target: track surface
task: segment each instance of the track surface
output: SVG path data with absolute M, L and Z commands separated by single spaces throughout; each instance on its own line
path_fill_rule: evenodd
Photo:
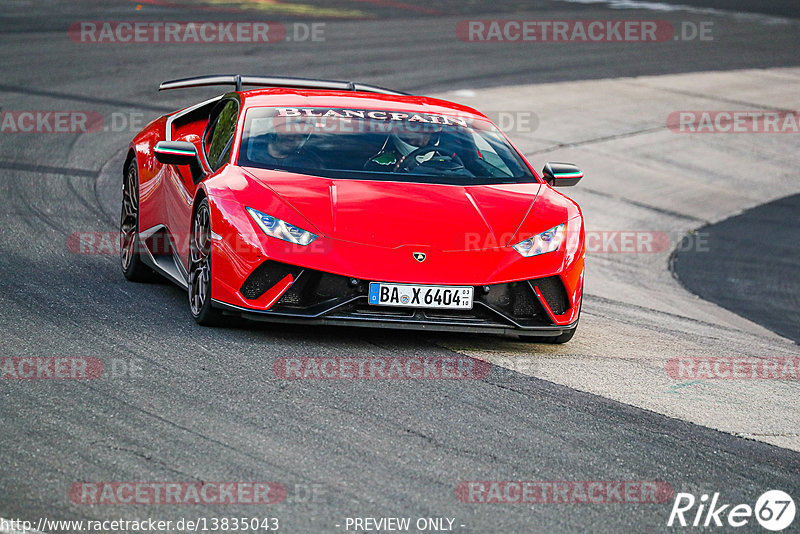
M 740 215 L 702 229 L 709 236 L 709 253 L 701 253 L 690 249 L 677 254 L 673 264 L 675 272 L 686 287 L 703 298 L 721 305 L 800 343 L 800 259 L 799 228 L 800 195 L 794 195 L 752 209 Z M 761 243 L 766 243 L 766 249 L 761 247 Z
M 454 489 L 463 480 L 665 480 L 680 492 L 724 491 L 728 502 L 751 502 L 768 487 L 800 493 L 800 454 L 738 438 L 496 367 L 487 380 L 447 382 L 281 382 L 272 375 L 272 362 L 279 356 L 453 356 L 435 336 L 354 330 L 263 327 L 212 330 L 195 327 L 188 315 L 185 294 L 170 285 L 132 285 L 123 280 L 115 256 L 70 254 L 65 242 L 73 231 L 113 231 L 115 223 L 96 201 L 95 185 L 101 166 L 125 146 L 133 131 L 85 135 L 0 135 L 0 196 L 3 356 L 91 356 L 103 359 L 107 369 L 141 367 L 138 378 L 114 373 L 92 382 L 1 382 L 0 517 L 65 519 L 276 515 L 289 532 L 336 532 L 347 516 L 448 516 L 463 532 L 581 531 L 591 524 L 596 532 L 664 531 L 668 505 L 550 506 L 488 506 L 459 504 Z M 723 43 L 665 43 L 661 48 L 632 45 L 578 45 L 535 49 L 465 44 L 455 39 L 453 27 L 463 16 L 428 17 L 413 10 L 357 5 L 378 19 L 329 22 L 325 43 L 286 43 L 267 49 L 244 45 L 88 45 L 69 42 L 64 27 L 74 20 L 282 18 L 275 14 L 197 12 L 115 2 L 8 2 L 0 8 L 3 110 L 95 109 L 103 113 L 142 113 L 145 120 L 209 93 L 200 90 L 154 96 L 153 87 L 160 80 L 205 72 L 234 71 L 356 79 L 412 91 L 717 69 L 796 65 L 798 36 L 794 23 L 776 24 L 770 33 L 732 17 L 676 13 L 657 16 L 678 21 L 712 19 L 732 38 Z M 220 507 L 75 506 L 67 498 L 68 487 L 76 481 L 136 481 L 275 480 L 289 487 L 289 500 L 272 508 Z M 478 3 L 474 14 L 494 18 L 655 18 L 651 12 L 608 10 L 601 6 L 537 2 L 535 11 L 519 12 L 525 2 L 493 2 L 491 12 Z M 316 484 L 322 492 L 313 502 L 302 502 L 302 486 Z M 462 2 L 428 2 L 425 6 L 453 13 Z

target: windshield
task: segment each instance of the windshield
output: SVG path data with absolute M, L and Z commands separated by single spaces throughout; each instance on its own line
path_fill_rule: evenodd
M 238 165 L 281 170 L 339 178 L 423 182 L 466 185 L 499 183 L 536 182 L 533 174 L 499 131 L 488 121 L 464 116 L 362 109 L 257 107 L 247 110 Z

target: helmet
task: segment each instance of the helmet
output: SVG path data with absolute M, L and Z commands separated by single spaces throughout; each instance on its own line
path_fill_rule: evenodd
M 438 144 L 442 128 L 440 124 L 424 123 L 411 123 L 405 122 L 393 132 L 392 137 L 395 146 L 401 154 L 407 155 L 421 147 L 430 146 L 434 146 Z

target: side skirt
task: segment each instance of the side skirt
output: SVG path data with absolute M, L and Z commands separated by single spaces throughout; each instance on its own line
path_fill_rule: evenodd
M 144 244 L 141 256 L 144 263 L 163 276 L 180 287 L 188 291 L 188 274 L 178 255 L 176 246 L 166 226 L 160 224 L 139 233 L 139 242 Z

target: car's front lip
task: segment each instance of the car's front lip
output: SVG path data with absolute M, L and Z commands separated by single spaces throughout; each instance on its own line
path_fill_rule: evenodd
M 508 335 L 513 334 L 521 334 L 547 337 L 560 335 L 577 326 L 577 317 L 572 323 L 561 325 L 524 325 L 514 324 L 512 319 L 509 323 L 493 322 L 467 321 L 454 319 L 441 319 L 427 315 L 423 310 L 423 316 L 411 317 L 381 317 L 363 313 L 340 315 L 335 310 L 362 298 L 366 303 L 366 297 L 357 297 L 340 303 L 331 309 L 323 312 L 311 314 L 290 313 L 267 310 L 256 310 L 238 306 L 212 299 L 212 305 L 228 314 L 252 320 L 288 324 L 338 326 L 350 326 L 412 330 L 479 333 Z

